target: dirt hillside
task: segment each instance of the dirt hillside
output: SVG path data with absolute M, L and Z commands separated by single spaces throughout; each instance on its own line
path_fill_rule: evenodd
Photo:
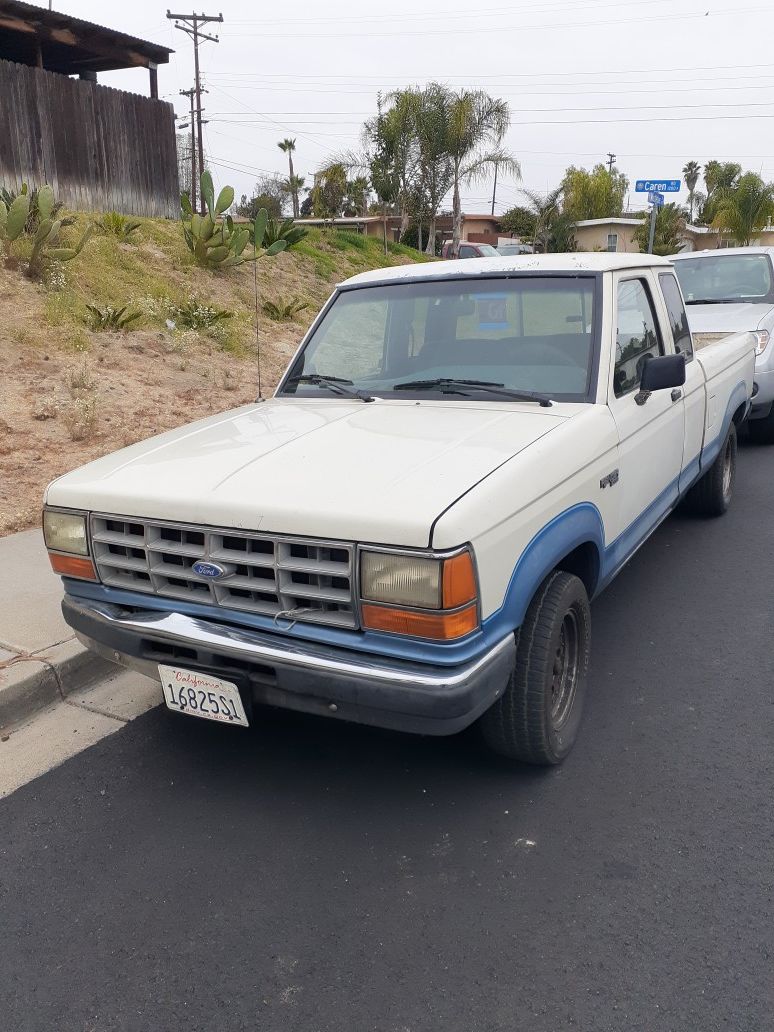
M 96 235 L 75 261 L 54 265 L 42 284 L 29 281 L 15 260 L 0 265 L 0 355 L 3 371 L 0 399 L 0 535 L 38 525 L 43 491 L 49 480 L 103 454 L 216 411 L 228 409 L 255 399 L 258 387 L 258 345 L 264 394 L 273 388 L 311 319 L 336 282 L 364 269 L 416 260 L 417 253 L 393 244 L 386 259 L 378 241 L 346 233 L 314 231 L 293 250 L 256 264 L 259 302 L 301 300 L 309 305 L 289 321 L 274 321 L 259 307 L 257 327 L 252 263 L 218 274 L 194 266 L 176 223 L 146 219 L 127 242 L 106 234 Z M 101 309 L 127 307 L 140 315 L 124 333 L 90 329 L 88 304 Z

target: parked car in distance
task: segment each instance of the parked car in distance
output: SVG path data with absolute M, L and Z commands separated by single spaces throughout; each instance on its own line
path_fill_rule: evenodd
M 762 443 L 774 443 L 774 292 L 773 247 L 753 246 L 683 253 L 672 257 L 687 305 L 689 321 L 697 347 L 721 339 L 728 334 L 744 330 L 752 331 L 756 339 L 756 358 L 754 390 L 749 425 L 750 437 Z
M 507 757 L 538 764 L 557 764 L 570 752 L 580 725 L 590 647 L 590 603 L 683 497 L 704 515 L 721 515 L 732 500 L 736 459 L 736 428 L 747 414 L 754 373 L 754 338 L 749 333 L 726 337 L 694 354 L 682 296 L 670 262 L 650 255 L 593 253 L 414 265 L 361 273 L 339 286 L 304 338 L 272 398 L 207 418 L 96 460 L 48 485 L 43 523 L 52 566 L 64 579 L 63 615 L 83 643 L 102 656 L 161 680 L 167 707 L 180 713 L 242 725 L 260 718 L 259 703 L 421 734 L 450 735 L 477 721 L 487 745 Z
M 534 249 L 531 245 L 522 243 L 516 243 L 512 244 L 504 244 L 498 245 L 496 249 L 498 254 L 503 257 L 511 257 L 526 254 L 534 254 Z
M 442 253 L 441 257 L 444 259 L 458 259 L 492 257 L 499 257 L 498 251 L 491 245 L 484 243 L 474 243 L 466 241 L 461 241 L 455 249 L 452 241 L 445 241 L 442 247 Z

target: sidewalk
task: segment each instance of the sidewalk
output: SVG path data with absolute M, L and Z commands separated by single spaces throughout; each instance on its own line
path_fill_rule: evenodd
M 41 531 L 34 530 L 0 538 L 0 568 L 2 575 L 0 586 L 0 731 L 20 722 L 36 711 L 80 690 L 110 672 L 115 672 L 116 667 L 97 657 L 82 646 L 62 618 L 60 605 L 63 592 L 60 577 L 51 571 Z

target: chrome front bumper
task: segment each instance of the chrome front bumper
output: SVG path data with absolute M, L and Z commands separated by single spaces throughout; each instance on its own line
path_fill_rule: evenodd
M 62 605 L 64 617 L 82 643 L 104 658 L 159 680 L 159 663 L 213 673 L 238 684 L 248 711 L 255 702 L 393 729 L 435 735 L 453 734 L 475 721 L 504 691 L 515 662 L 515 638 L 510 634 L 482 655 L 462 665 L 447 667 L 372 656 L 347 649 L 286 638 L 281 635 L 155 610 L 137 611 L 117 605 L 66 595 Z

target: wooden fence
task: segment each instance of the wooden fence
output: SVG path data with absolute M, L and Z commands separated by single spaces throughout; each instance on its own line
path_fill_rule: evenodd
M 51 184 L 56 197 L 72 210 L 170 217 L 179 216 L 178 175 L 173 107 L 167 103 L 31 67 L 0 60 L 0 185 L 17 188 L 25 181 L 32 185 Z

